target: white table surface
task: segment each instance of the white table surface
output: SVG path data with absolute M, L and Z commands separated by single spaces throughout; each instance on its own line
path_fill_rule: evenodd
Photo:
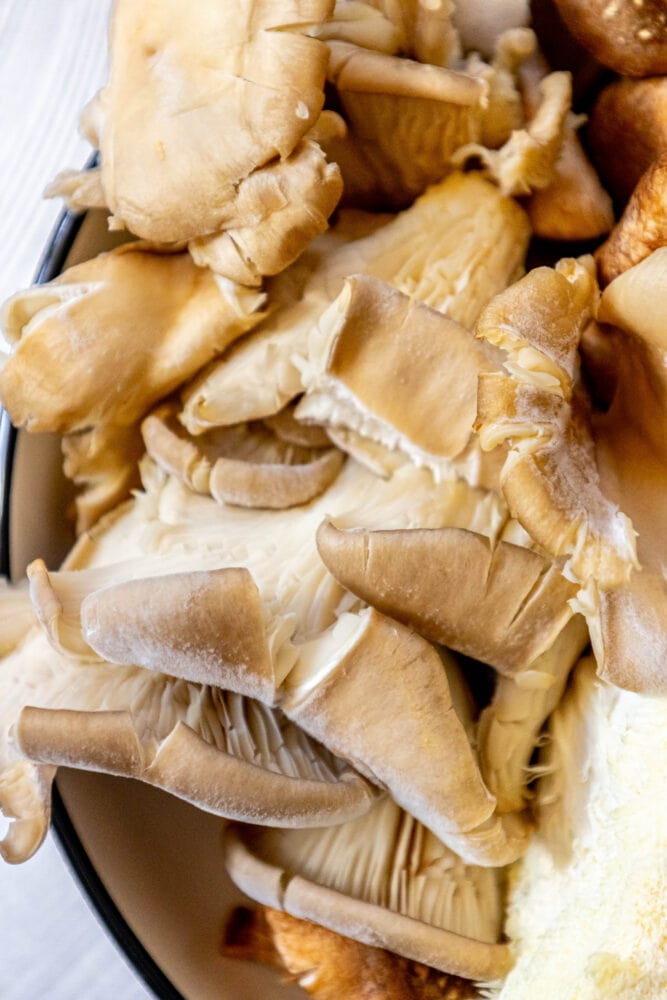
M 3 236 L 0 263 L 0 300 L 30 283 L 43 248 L 62 206 L 57 203 L 40 201 L 41 191 L 59 169 L 83 165 L 91 150 L 77 134 L 78 111 L 104 81 L 106 70 L 106 23 L 110 0 L 0 0 L 0 216 Z M 126 962 L 84 898 L 51 835 L 32 861 L 16 867 L 0 864 L 0 1000 L 143 1000 L 151 995 Z

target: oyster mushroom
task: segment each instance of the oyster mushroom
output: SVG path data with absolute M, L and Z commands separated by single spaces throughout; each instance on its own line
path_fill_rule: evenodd
M 559 13 L 570 31 L 595 59 L 624 76 L 643 77 L 667 72 L 667 13 L 661 0 L 643 0 L 631 2 L 610 2 L 606 0 L 555 0 Z
M 596 172 L 586 154 L 572 123 L 569 119 L 566 123 L 560 155 L 555 165 L 553 181 L 545 187 L 532 193 L 526 206 L 534 233 L 543 238 L 572 241 L 593 239 L 608 233 L 614 223 L 614 214 L 611 199 L 602 186 Z M 549 72 L 547 64 L 540 54 L 536 53 L 522 64 L 519 71 L 524 102 L 529 120 L 533 118 L 539 106 L 539 85 Z
M 348 589 L 384 613 L 412 626 L 428 638 L 494 666 L 498 671 L 512 677 L 530 668 L 532 662 L 550 647 L 573 613 L 567 603 L 576 596 L 577 588 L 562 577 L 561 568 L 529 549 L 500 540 L 495 543 L 483 534 L 459 528 L 392 530 L 341 530 L 324 521 L 317 534 L 318 551 L 334 576 Z
M 315 922 L 345 936 L 465 978 L 488 981 L 504 977 L 512 963 L 508 945 L 499 943 L 502 921 L 502 878 L 497 871 L 466 866 L 429 832 L 387 798 L 361 820 L 311 836 L 304 830 L 283 837 L 279 831 L 259 832 L 247 827 L 229 827 L 225 835 L 226 866 L 233 880 L 247 894 L 266 905 Z
M 32 431 L 79 432 L 82 436 L 66 440 L 67 467 L 73 476 L 87 482 L 94 498 L 82 501 L 98 512 L 121 498 L 121 490 L 130 483 L 137 452 L 137 422 L 158 399 L 165 396 L 259 320 L 263 296 L 222 280 L 195 266 L 187 253 L 165 254 L 150 252 L 136 244 L 129 244 L 68 269 L 54 281 L 14 295 L 4 306 L 2 325 L 15 350 L 0 375 L 0 394 L 14 424 Z
M 498 39 L 503 33 L 511 29 L 526 27 L 530 20 L 530 12 L 528 0 L 456 0 L 454 14 L 454 22 L 459 34 L 462 47 L 466 50 L 479 51 L 483 56 L 490 57 L 495 52 Z
M 414 462 L 432 469 L 438 477 L 447 478 L 460 474 L 472 484 L 495 488 L 499 471 L 498 454 L 489 461 L 480 450 L 473 431 L 478 374 L 493 369 L 498 362 L 493 351 L 480 344 L 460 325 L 375 278 L 360 275 L 348 278 L 340 295 L 323 315 L 309 337 L 308 354 L 300 365 L 305 394 L 295 411 L 299 419 L 355 432 L 390 449 L 401 451 Z
M 218 815 L 277 825 L 338 822 L 367 810 L 375 795 L 370 786 L 284 718 L 256 702 L 203 685 L 189 683 L 136 667 L 120 667 L 98 662 L 82 665 L 52 648 L 44 634 L 35 629 L 0 665 L 0 686 L 3 722 L 0 732 L 0 809 L 12 822 L 0 846 L 2 857 L 14 863 L 25 860 L 38 848 L 48 828 L 51 783 L 60 764 L 142 779 Z
M 667 152 L 647 168 L 634 190 L 621 218 L 606 241 L 596 252 L 595 257 L 602 287 L 606 285 L 625 271 L 642 261 L 654 251 L 667 244 Z
M 217 430 L 208 436 L 210 440 L 188 437 L 175 421 L 175 409 L 165 404 L 143 421 L 142 431 L 148 454 L 166 471 L 177 475 L 184 483 L 197 492 L 212 495 L 218 502 L 253 507 L 280 509 L 307 503 L 329 486 L 341 469 L 344 455 L 335 448 L 312 449 L 283 442 L 270 433 L 267 428 L 239 426 Z M 307 436 L 308 428 L 303 428 L 303 437 Z
M 577 667 L 569 690 L 551 718 L 548 751 L 537 796 L 540 812 L 539 830 L 510 880 L 507 931 L 512 939 L 515 964 L 497 995 L 498 1000 L 532 1000 L 536 995 L 557 996 L 562 1000 L 603 997 L 615 1000 L 661 997 L 667 988 L 667 959 L 664 946 L 664 929 L 667 918 L 667 812 L 663 793 L 666 756 L 667 704 L 664 698 L 646 697 L 613 688 L 597 680 L 594 661 L 588 659 Z
M 502 813 L 519 811 L 525 807 L 528 792 L 527 785 L 531 775 L 530 763 L 542 726 L 561 700 L 570 673 L 590 640 L 584 618 L 578 614 L 565 626 L 552 645 L 524 670 L 514 676 L 498 676 L 492 701 L 482 712 L 478 721 L 477 738 L 481 769 L 485 782 L 496 798 L 498 811 Z
M 477 176 L 456 174 L 429 190 L 412 207 L 389 221 L 363 219 L 364 226 L 372 224 L 375 230 L 359 236 L 359 214 L 345 214 L 337 227 L 314 243 L 294 266 L 268 284 L 269 307 L 277 300 L 277 307 L 258 329 L 198 376 L 185 391 L 181 420 L 193 435 L 213 427 L 272 415 L 303 391 L 301 373 L 294 360 L 307 354 L 309 334 L 325 310 L 339 294 L 346 276 L 361 272 L 383 279 L 412 297 L 442 311 L 470 329 L 485 304 L 520 273 L 531 230 L 525 215 L 518 205 Z
M 296 5 L 288 0 L 277 4 L 248 0 L 230 7 L 208 2 L 185 9 L 174 1 L 156 6 L 147 1 L 123 0 L 115 5 L 110 34 L 110 76 L 87 116 L 88 131 L 98 142 L 101 153 L 101 183 L 113 228 L 124 228 L 157 244 L 193 242 L 196 255 L 228 276 L 256 284 L 264 273 L 275 273 L 293 260 L 317 231 L 322 232 L 342 190 L 338 168 L 326 164 L 317 144 L 307 138 L 322 110 L 327 53 L 326 44 L 306 35 L 308 28 L 325 20 L 333 11 L 333 0 L 313 0 Z
M 342 994 L 349 1000 L 440 1000 L 469 1000 L 477 995 L 477 989 L 469 981 L 430 969 L 419 963 L 411 962 L 391 952 L 359 943 L 311 922 L 292 917 L 288 913 L 267 907 L 246 908 L 237 906 L 228 922 L 223 942 L 223 956 L 263 963 L 291 976 L 314 1000 L 337 1000 Z

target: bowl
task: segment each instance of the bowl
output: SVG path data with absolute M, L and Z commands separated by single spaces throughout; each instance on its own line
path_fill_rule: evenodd
M 304 996 L 302 990 L 282 984 L 276 974 L 261 967 L 222 957 L 220 947 L 225 924 L 234 906 L 248 902 L 227 878 L 222 858 L 221 837 L 224 821 L 154 788 L 126 779 L 61 768 L 54 788 L 53 825 L 60 846 L 84 893 L 131 964 L 156 996 L 165 1000 L 256 1000 L 257 996 L 280 1000 L 298 1000 Z M 4 457 L 4 475 L 1 487 L 0 570 L 17 581 L 30 561 L 40 555 L 50 567 L 57 568 L 73 541 L 67 514 L 73 491 L 62 475 L 59 438 L 15 432 L 4 412 L 0 420 L 0 452 Z M 104 212 L 91 211 L 82 216 L 64 212 L 40 265 L 36 281 L 47 282 L 69 266 L 109 249 L 120 240 L 108 232 Z

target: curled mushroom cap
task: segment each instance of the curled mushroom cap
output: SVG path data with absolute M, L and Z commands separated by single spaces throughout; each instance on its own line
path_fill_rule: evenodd
M 645 76 L 667 73 L 667 13 L 661 0 L 641 0 L 637 2 L 610 2 L 606 0 L 556 0 L 557 7 L 569 30 L 597 60 L 624 76 Z
M 329 522 L 322 523 L 317 536 L 319 552 L 329 569 L 344 586 L 386 614 L 413 626 L 428 638 L 494 666 L 499 672 L 512 676 L 529 668 L 533 660 L 549 648 L 572 614 L 567 602 L 575 596 L 577 588 L 562 577 L 561 568 L 528 549 L 500 540 L 495 545 L 482 534 L 455 527 L 436 529 L 379 531 L 339 530 Z
M 333 0 L 312 0 L 298 4 L 285 0 L 279 4 L 248 0 L 231 8 L 207 1 L 186 9 L 174 2 L 157 5 L 133 0 L 116 4 L 110 35 L 110 77 L 98 105 L 96 122 L 99 133 L 104 193 L 117 225 L 125 225 L 139 236 L 159 242 L 181 241 L 218 232 L 233 211 L 237 192 L 252 172 L 277 157 L 287 159 L 316 120 L 322 107 L 327 51 L 323 43 L 304 35 L 303 30 L 326 19 L 333 10 Z M 217 137 L 212 156 L 210 138 Z
M 302 646 L 295 668 L 286 679 L 282 707 L 289 717 L 335 752 L 344 756 L 367 776 L 389 790 L 394 800 L 416 817 L 468 863 L 497 867 L 513 860 L 524 850 L 530 828 L 525 816 L 515 815 L 500 817 L 495 814 L 495 801 L 485 788 L 466 729 L 454 703 L 445 668 L 438 652 L 419 635 L 374 611 L 367 610 L 357 615 L 344 615 L 329 633 Z M 384 691 L 381 701 L 373 696 L 379 690 Z
M 56 766 L 61 764 L 138 778 L 169 791 L 210 812 L 254 822 L 303 825 L 341 821 L 367 810 L 375 795 L 366 782 L 278 714 L 249 699 L 132 666 L 120 667 L 98 662 L 83 665 L 55 650 L 40 631 L 31 631 L 21 646 L 3 660 L 0 675 L 2 722 L 0 729 L 0 809 L 12 822 L 0 850 L 5 859 L 20 862 L 36 850 L 48 827 L 50 789 Z
M 301 371 L 295 360 L 307 354 L 309 336 L 323 313 L 341 291 L 345 277 L 364 272 L 388 282 L 408 295 L 446 313 L 452 319 L 471 329 L 485 303 L 520 274 L 531 231 L 525 213 L 512 199 L 501 196 L 496 187 L 474 175 L 455 174 L 417 199 L 413 206 L 388 221 L 364 216 L 362 233 L 358 214 L 343 213 L 337 226 L 314 243 L 295 265 L 268 284 L 269 309 L 277 301 L 275 309 L 255 333 L 236 345 L 192 382 L 185 392 L 181 419 L 191 433 L 201 433 L 209 428 L 274 414 L 303 391 Z
M 310 336 L 308 353 L 302 365 L 302 379 L 307 393 L 297 407 L 298 418 L 357 432 L 387 447 L 400 450 L 414 461 L 437 470 L 438 475 L 451 477 L 460 469 L 474 484 L 495 485 L 498 468 L 496 457 L 489 464 L 473 439 L 477 375 L 494 367 L 497 362 L 493 351 L 479 343 L 463 328 L 439 312 L 413 300 L 384 282 L 367 276 L 355 276 L 347 280 L 342 292 L 322 317 Z M 475 463 L 472 453 L 476 450 L 479 458 Z
M 242 890 L 262 903 L 315 922 L 355 940 L 378 946 L 441 970 L 477 980 L 501 979 L 511 965 L 509 946 L 497 943 L 501 931 L 502 909 L 501 880 L 497 872 L 466 866 L 415 820 L 397 807 L 390 799 L 385 799 L 362 820 L 340 826 L 337 830 L 311 836 L 305 831 L 283 836 L 277 831 L 262 833 L 243 827 L 230 827 L 225 834 L 226 863 L 231 876 Z

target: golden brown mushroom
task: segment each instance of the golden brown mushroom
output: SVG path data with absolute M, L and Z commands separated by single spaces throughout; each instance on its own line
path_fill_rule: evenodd
M 600 62 L 622 75 L 642 77 L 667 72 L 667 11 L 662 0 L 556 0 L 558 10 L 568 28 L 579 42 Z

